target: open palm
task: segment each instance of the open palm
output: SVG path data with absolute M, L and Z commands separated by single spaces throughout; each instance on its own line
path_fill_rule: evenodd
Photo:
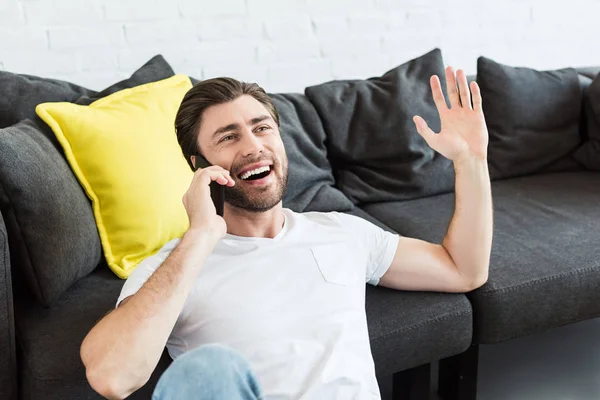
M 469 89 L 466 76 L 463 70 L 459 69 L 455 75 L 452 67 L 447 67 L 446 72 L 447 91 L 450 102 L 450 109 L 446 103 L 439 79 L 437 75 L 432 76 L 430 82 L 433 96 L 441 121 L 441 131 L 437 134 L 430 129 L 424 119 L 419 116 L 413 117 L 418 132 L 424 138 L 431 148 L 453 161 L 472 156 L 483 160 L 487 157 L 488 133 L 482 108 L 482 103 L 480 90 L 476 82 L 472 82 Z M 471 107 L 471 92 L 473 103 Z

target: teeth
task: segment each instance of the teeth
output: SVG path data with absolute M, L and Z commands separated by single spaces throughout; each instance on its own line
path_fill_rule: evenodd
M 243 180 L 244 180 L 249 178 L 250 176 L 262 173 L 270 170 L 270 167 L 268 166 L 263 166 L 265 167 L 260 167 L 256 169 L 249 171 L 246 172 L 239 177 Z

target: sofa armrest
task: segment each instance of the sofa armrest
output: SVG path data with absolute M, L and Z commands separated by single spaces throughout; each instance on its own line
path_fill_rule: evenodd
M 15 334 L 11 272 L 9 248 L 7 232 L 2 215 L 0 213 L 0 355 L 0 399 L 17 400 L 17 376 Z

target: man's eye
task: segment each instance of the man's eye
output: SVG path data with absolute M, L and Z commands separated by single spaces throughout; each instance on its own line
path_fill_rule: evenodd
M 270 129 L 270 127 L 268 126 L 262 126 L 257 129 L 260 131 L 262 131 Z
M 235 137 L 233 135 L 229 135 L 224 137 L 219 141 L 222 142 L 229 140 L 231 137 L 231 139 Z

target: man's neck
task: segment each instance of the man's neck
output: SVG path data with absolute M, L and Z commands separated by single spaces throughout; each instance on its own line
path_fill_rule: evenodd
M 264 212 L 251 212 L 231 206 L 225 203 L 224 216 L 227 226 L 227 233 L 233 235 L 245 237 L 253 237 L 274 238 L 283 228 L 285 217 L 282 210 L 282 202 L 279 202 L 276 206 L 269 210 Z

